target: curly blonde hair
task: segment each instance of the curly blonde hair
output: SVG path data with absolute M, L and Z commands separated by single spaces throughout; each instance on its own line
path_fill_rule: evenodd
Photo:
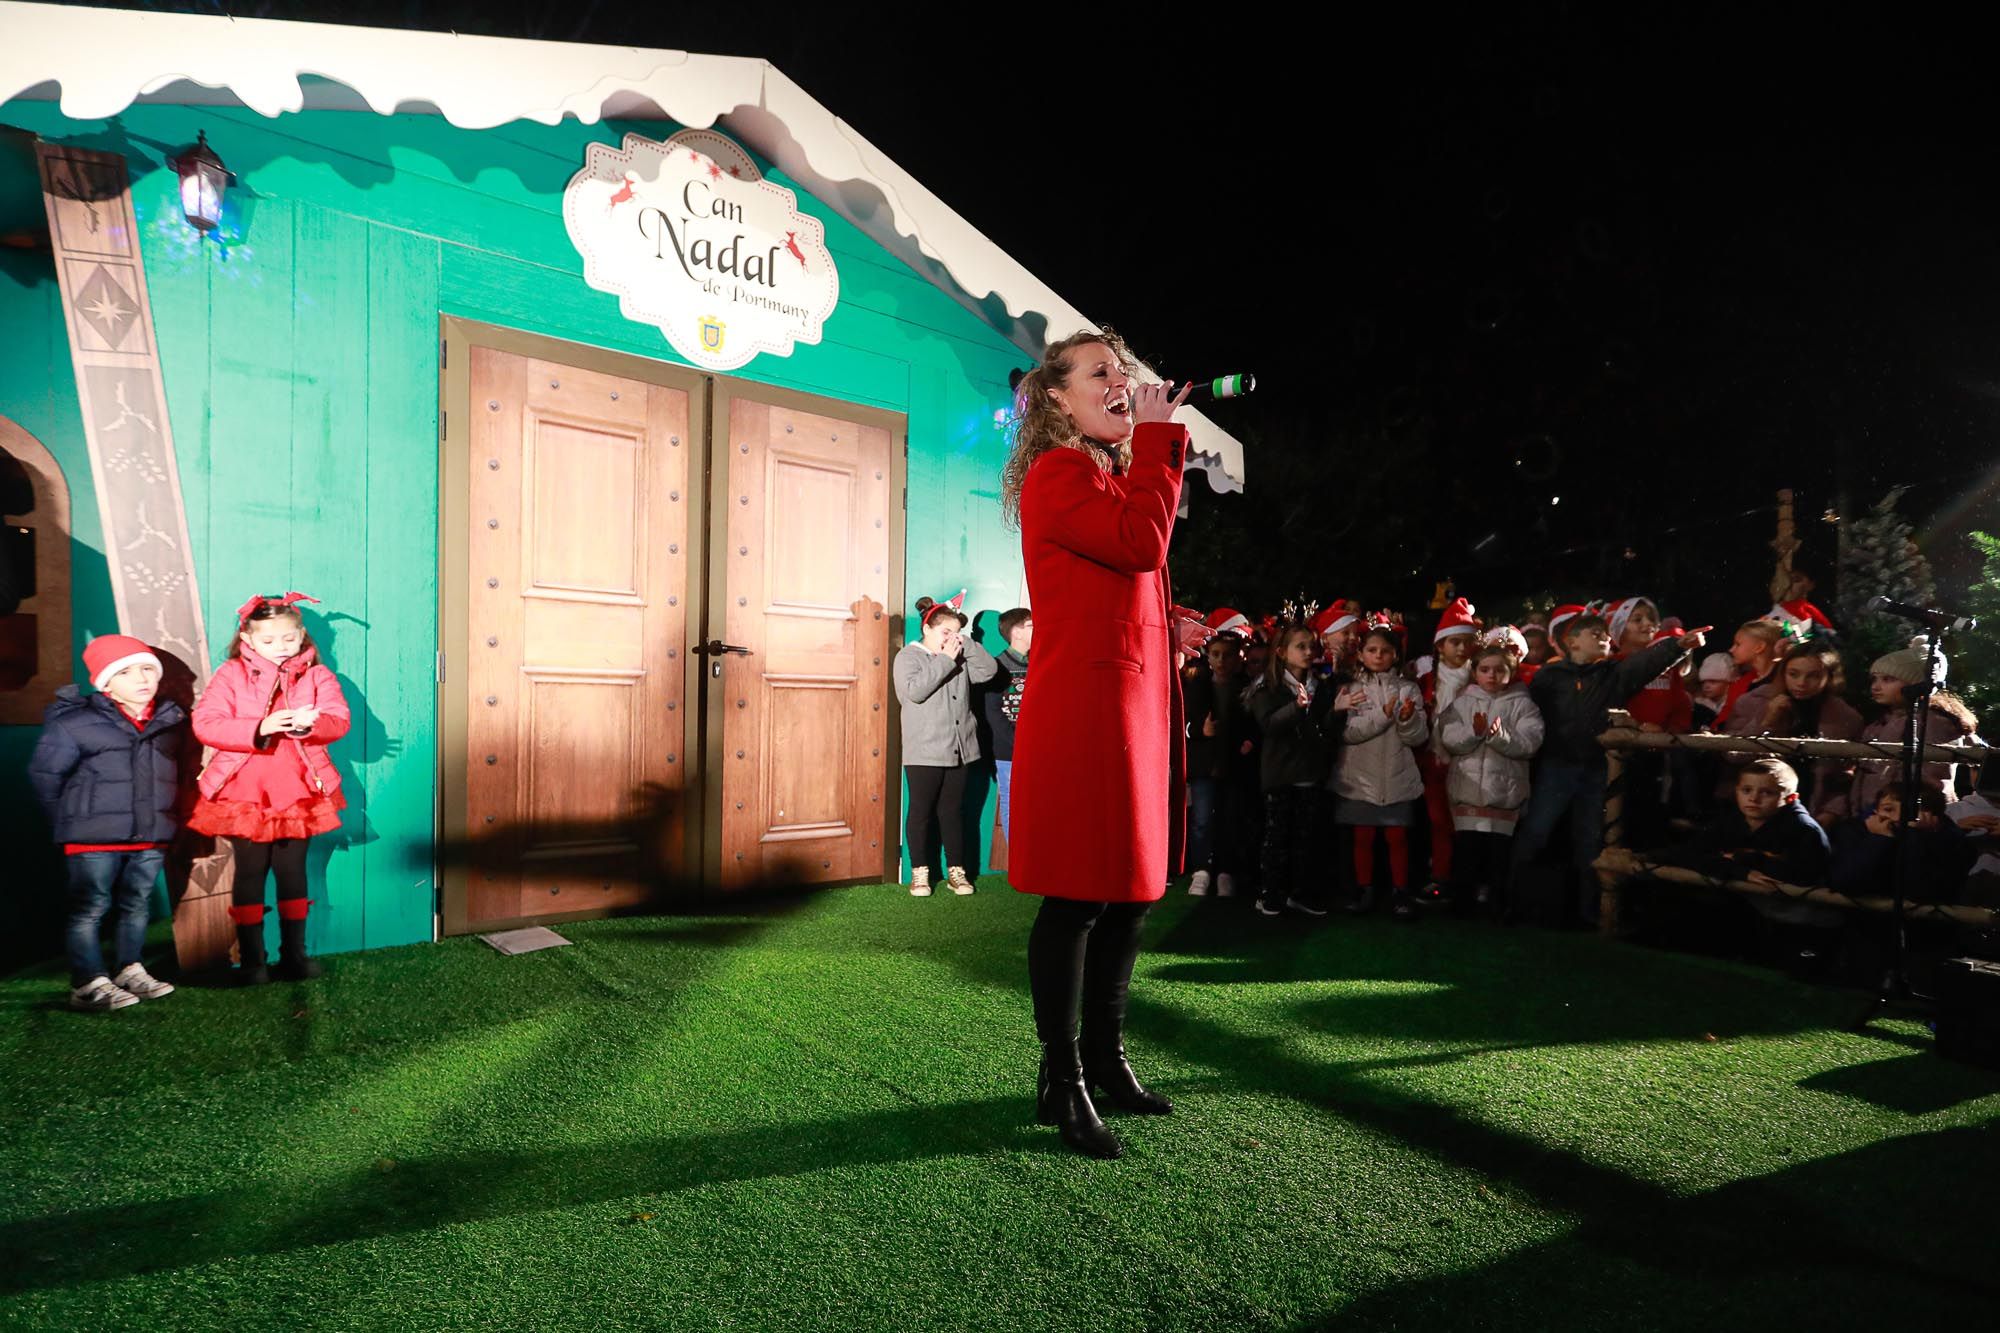
M 1084 439 L 1071 418 L 1049 394 L 1050 388 L 1067 387 L 1076 362 L 1076 350 L 1096 343 L 1108 347 L 1129 375 L 1137 363 L 1125 341 L 1109 327 L 1097 332 L 1082 330 L 1046 347 L 1040 364 L 1023 376 L 1017 388 L 1011 421 L 1013 448 L 1003 469 L 1001 494 L 1003 518 L 1009 528 L 1019 529 L 1021 494 L 1030 466 L 1045 453 L 1061 446 L 1090 454 L 1104 466 L 1108 461 L 1105 451 Z M 1131 458 L 1129 443 L 1117 447 L 1117 467 L 1128 468 Z

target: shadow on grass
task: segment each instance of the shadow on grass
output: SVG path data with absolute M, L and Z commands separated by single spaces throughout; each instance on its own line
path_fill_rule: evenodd
M 1913 1053 L 1825 1071 L 1798 1082 L 1800 1088 L 1858 1100 L 1880 1108 L 1920 1116 L 2000 1092 L 2000 1073 L 1959 1064 L 1932 1054 Z
M 1216 1070 L 1224 1087 L 1301 1102 L 1496 1184 L 1495 1208 L 1510 1194 L 1581 1219 L 1574 1234 L 1469 1273 L 1400 1284 L 1333 1312 L 1310 1326 L 1634 1327 L 1796 1322 L 1806 1315 L 1845 1323 L 1859 1308 L 1888 1325 L 1901 1308 L 1967 1307 L 2000 1296 L 2000 1280 L 1982 1256 L 1990 1230 L 1983 1187 L 1956 1189 L 1942 1202 L 1940 1183 L 2000 1181 L 2000 1125 L 1907 1136 L 1690 1198 L 1483 1120 L 1476 1105 L 1442 1104 L 1366 1076 L 1378 1069 L 1450 1063 L 1485 1051 L 1599 1043 L 1835 1028 L 1850 1006 L 1841 994 L 1810 991 L 1747 969 L 1696 961 L 1669 1004 L 1651 983 L 1688 960 L 1634 970 L 1629 952 L 1585 941 L 1437 931 L 1340 926 L 1284 943 L 1269 957 L 1165 964 L 1160 971 L 1183 981 L 1251 982 L 1374 979 L 1442 982 L 1435 990 L 1317 996 L 1290 1006 L 1262 1033 L 1247 1033 L 1176 1006 L 1146 1004 L 1136 986 L 1133 1019 L 1139 1059 L 1148 1045 Z M 2000 1077 L 1911 1056 L 1822 1075 L 1804 1084 L 1917 1113 L 2000 1091 Z M 1332 1033 L 1463 1048 L 1376 1060 L 1319 1062 L 1299 1056 L 1294 1032 Z M 1522 954 L 1566 963 L 1568 971 L 1524 986 L 1519 956 L 1495 969 L 1492 954 Z M 1209 932 L 1190 951 L 1227 953 L 1230 939 Z M 1690 1317 L 1689 1302 L 1717 1304 L 1708 1318 Z M 1758 1299 L 1769 1303 L 1755 1321 L 1744 1312 Z
M 1984 1125 L 1901 1137 L 1739 1182 L 1689 1199 L 1602 1197 L 1570 1234 L 1464 1271 L 1393 1284 L 1300 1326 L 1312 1328 L 1650 1329 L 1811 1327 L 1872 1328 L 1948 1327 L 1987 1320 L 2000 1289 L 1991 1264 L 1988 1191 L 1939 1187 L 1945 1180 L 1992 1182 L 2000 1165 L 2000 1121 Z
M 59 1288 L 202 1264 L 517 1215 L 607 1203 L 605 1226 L 631 1222 L 633 1202 L 708 1185 L 797 1175 L 842 1166 L 887 1164 L 1032 1146 L 1050 1136 L 1025 1121 L 1029 1110 L 1018 1097 L 888 1109 L 827 1121 L 664 1137 L 610 1146 L 503 1154 L 428 1157 L 362 1167 L 327 1182 L 300 1181 L 282 1190 L 263 1184 L 245 1189 L 89 1209 L 0 1225 L 0 1293 Z

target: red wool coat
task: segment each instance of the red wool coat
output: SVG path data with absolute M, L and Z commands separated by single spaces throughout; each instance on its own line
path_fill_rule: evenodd
M 1181 868 L 1185 806 L 1185 761 L 1181 691 L 1171 625 L 1166 556 L 1178 502 L 1187 437 L 1184 426 L 1147 422 L 1135 428 L 1132 468 L 1122 477 L 1105 472 L 1091 455 L 1072 448 L 1053 448 L 1030 466 L 1021 497 L 1023 552 L 1036 635 L 1014 746 L 1007 876 L 1017 890 L 1047 896 L 1103 902 L 1146 902 L 1162 898 L 1166 879 Z

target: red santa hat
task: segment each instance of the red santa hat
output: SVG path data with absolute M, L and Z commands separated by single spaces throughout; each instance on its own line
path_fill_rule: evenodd
M 941 612 L 949 612 L 961 620 L 965 618 L 962 609 L 967 593 L 966 589 L 962 588 L 954 596 L 947 600 L 934 602 L 923 614 L 922 622 L 926 627 L 933 618 Z
M 1477 636 L 1480 626 L 1475 617 L 1475 608 L 1465 597 L 1459 597 L 1445 608 L 1434 636 L 1434 642 L 1440 642 L 1446 638 L 1462 634 Z
M 162 666 L 156 654 L 140 640 L 127 635 L 105 635 L 92 640 L 83 650 L 83 658 L 93 687 L 101 691 L 112 677 L 128 666 L 150 663 L 157 669 Z
M 1319 638 L 1351 628 L 1358 624 L 1361 618 L 1358 605 L 1348 600 L 1337 600 L 1316 614 L 1308 624 Z
M 1562 628 L 1567 622 L 1583 615 L 1591 613 L 1591 608 L 1581 604 L 1566 604 L 1552 609 L 1547 622 L 1547 632 L 1552 639 L 1558 638 Z
M 1247 639 L 1252 635 L 1252 627 L 1246 616 L 1232 608 L 1226 607 L 1219 607 L 1207 615 L 1204 623 L 1213 634 L 1231 634 Z

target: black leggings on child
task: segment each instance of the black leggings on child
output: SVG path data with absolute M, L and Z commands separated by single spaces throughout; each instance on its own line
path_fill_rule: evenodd
M 964 800 L 967 772 L 966 766 L 939 766 L 905 765 L 910 791 L 906 838 L 912 868 L 929 868 L 934 862 L 937 844 L 931 830 L 934 817 L 941 830 L 947 866 L 970 867 L 966 856 Z
M 306 864 L 307 838 L 283 839 L 266 843 L 232 837 L 228 839 L 233 855 L 232 904 L 239 906 L 262 905 L 265 901 L 266 874 L 274 874 L 277 882 L 277 897 L 280 901 L 302 899 L 307 897 Z
M 1311 904 L 1325 898 L 1323 842 L 1329 794 L 1319 785 L 1291 785 L 1264 791 L 1265 816 L 1261 863 L 1261 896 L 1281 903 L 1289 896 Z

